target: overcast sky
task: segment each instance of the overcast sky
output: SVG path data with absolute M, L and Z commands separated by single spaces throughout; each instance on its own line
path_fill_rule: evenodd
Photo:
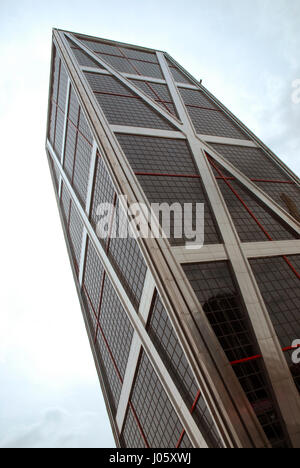
M 1 234 L 0 399 L 0 447 L 110 447 L 114 444 L 80 310 L 62 233 L 44 148 L 52 27 L 60 28 L 125 42 L 166 50 L 224 103 L 289 165 L 299 176 L 300 170 L 300 103 L 292 102 L 293 82 L 300 79 L 299 53 L 300 49 L 300 0 L 294 0 L 170 0 L 116 0 L 52 1 L 0 0 L 0 48 L 1 70 L 0 78 L 1 192 Z

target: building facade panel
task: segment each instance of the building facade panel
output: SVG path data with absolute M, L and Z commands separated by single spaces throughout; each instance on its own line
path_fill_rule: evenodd
M 243 251 L 243 242 L 274 241 L 294 242 L 299 236 L 299 189 L 296 177 L 245 127 L 201 85 L 165 54 L 157 51 L 55 30 L 54 38 L 47 135 L 47 151 L 62 218 L 70 258 L 90 339 L 117 445 L 124 447 L 186 448 L 197 447 L 279 447 L 300 446 L 299 407 L 294 394 L 289 369 L 299 390 L 299 365 L 292 363 L 292 339 L 299 338 L 297 316 L 300 262 L 298 256 L 260 258 L 254 255 L 246 274 L 242 268 L 243 281 L 237 277 L 239 270 L 234 252 Z M 223 249 L 229 260 L 215 262 L 214 247 L 206 251 L 206 263 L 191 262 L 181 267 L 173 255 L 173 246 L 184 246 L 188 238 L 155 240 L 134 238 L 139 228 L 126 211 L 127 202 L 117 197 L 124 196 L 131 200 L 183 205 L 188 202 L 194 206 L 189 220 L 193 229 L 197 228 L 195 203 L 204 203 L 204 244 Z M 270 369 L 270 357 L 263 347 L 254 316 L 254 303 L 270 317 L 270 339 L 265 330 L 266 317 L 261 316 L 262 329 L 274 348 L 279 341 L 284 350 L 288 366 L 281 366 L 282 389 Z M 109 203 L 112 208 L 106 215 L 105 240 L 97 229 L 102 218 L 101 203 Z M 252 182 L 248 185 L 237 171 L 234 176 L 223 168 L 223 163 L 228 170 L 238 169 Z M 290 415 L 281 396 L 283 387 L 290 398 Z M 256 191 L 255 186 L 263 189 L 283 210 Z M 181 220 L 170 216 L 171 233 L 181 224 Z M 254 285 L 255 297 L 248 298 L 245 283 Z M 199 134 L 219 143 L 205 145 L 195 132 Z M 199 154 L 211 166 L 212 174 L 199 161 Z M 214 183 L 220 187 L 212 197 L 211 187 Z M 150 275 L 154 284 L 148 292 Z M 226 225 L 226 216 L 234 223 Z

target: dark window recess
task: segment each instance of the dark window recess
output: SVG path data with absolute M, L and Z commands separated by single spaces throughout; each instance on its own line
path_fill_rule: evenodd
M 170 61 L 167 59 L 166 58 L 167 63 L 169 66 L 171 73 L 173 76 L 176 82 L 181 83 L 185 83 L 194 84 L 179 68 Z
M 87 139 L 90 144 L 91 147 L 93 143 L 93 137 L 88 124 L 84 115 L 82 111 L 81 111 L 80 115 L 79 124 L 79 130 L 84 137 Z
M 130 399 L 135 409 L 139 421 L 150 447 L 153 448 L 175 448 L 183 430 L 183 427 L 172 405 L 145 352 L 142 352 L 142 354 L 132 392 Z
M 119 400 L 121 391 L 121 383 L 113 364 L 111 357 L 102 339 L 98 343 L 98 340 L 95 345 L 95 349 L 97 364 L 99 366 L 100 374 L 105 386 L 105 390 L 107 395 L 110 407 L 113 415 L 115 415 L 117 410 Z M 91 309 L 86 297 L 82 290 L 82 299 L 84 304 L 85 312 L 88 324 L 91 335 L 92 340 L 96 330 L 96 325 L 91 314 Z
M 54 178 L 55 184 L 56 192 L 58 192 L 60 176 L 60 173 L 56 165 L 51 158 L 51 167 Z
M 78 49 L 72 48 L 72 51 L 79 65 L 82 66 L 97 68 L 103 69 L 104 67 L 101 65 L 87 54 L 83 51 Z
M 283 181 L 289 181 L 290 179 L 287 174 L 260 149 L 258 148 L 254 148 L 238 146 L 216 144 L 212 143 L 211 146 L 222 156 L 249 178 L 282 180 Z
M 73 89 L 73 87 L 71 87 L 70 94 L 69 107 L 69 111 L 68 118 L 72 121 L 73 125 L 73 127 L 77 127 L 78 123 L 79 115 L 79 104 L 75 93 Z
M 95 94 L 96 98 L 110 124 L 119 125 L 125 125 L 150 128 L 155 128 L 169 130 L 174 130 L 174 127 L 170 124 L 148 105 L 139 98 L 132 98 L 119 96 L 100 94 Z
M 102 263 L 91 241 L 88 239 L 87 246 L 85 264 L 84 276 L 83 281 L 83 290 L 90 305 L 97 317 L 99 312 L 100 301 L 103 278 L 104 270 Z
M 62 183 L 61 196 L 60 203 L 63 216 L 64 223 L 67 228 L 69 220 L 70 204 L 71 198 L 69 193 L 64 183 Z
M 179 88 L 180 93 L 186 106 L 197 106 L 211 109 L 215 110 L 220 109 L 213 102 L 210 98 L 209 98 L 201 91 L 191 89 Z
M 176 174 L 197 175 L 197 170 L 192 156 L 187 143 L 185 140 L 180 140 L 164 138 L 142 136 L 122 134 L 117 134 L 118 140 L 134 172 L 139 172 L 164 174 Z
M 182 439 L 181 443 L 179 447 L 181 449 L 192 449 L 193 447 L 192 443 L 191 442 L 186 433 L 185 433 Z
M 130 237 L 122 238 L 117 235 L 110 239 L 108 256 L 113 266 L 129 296 L 134 306 L 138 309 L 143 289 L 147 268 L 142 254 L 139 247 L 136 239 Z M 114 218 L 114 224 L 117 234 L 124 232 L 124 224 L 127 225 L 127 219 L 121 207 L 119 209 L 119 201 L 117 201 Z
M 220 243 L 220 239 L 211 209 L 210 208 L 200 179 L 170 177 L 152 176 L 138 176 L 138 179 L 150 203 L 167 203 L 171 205 L 178 202 L 182 207 L 184 203 L 192 203 L 193 207 L 191 224 L 196 230 L 196 203 L 204 203 L 204 244 L 216 244 Z M 171 216 L 170 223 L 166 222 L 165 226 L 170 229 L 171 236 L 169 240 L 172 245 L 183 245 L 189 240 L 185 237 L 175 238 L 174 233 L 174 212 Z M 182 220 L 182 233 L 183 231 L 183 222 Z M 162 219 L 159 220 L 162 224 Z
M 129 59 L 133 59 L 145 61 L 158 63 L 157 58 L 155 53 L 142 51 L 136 49 L 130 48 L 125 48 L 121 47 L 123 48 L 118 48 L 122 54 L 129 58 Z
M 95 52 L 102 53 L 106 53 L 114 55 L 120 55 L 120 54 L 117 47 L 111 45 L 96 41 L 93 41 L 82 39 L 79 36 L 78 38 L 84 45 L 90 49 Z
M 278 217 L 265 205 L 261 202 L 249 191 L 236 181 L 229 180 L 229 184 L 243 201 L 255 217 L 258 220 L 256 221 L 243 205 L 241 201 L 225 182 L 224 180 L 218 180 L 219 185 L 228 208 L 240 238 L 242 242 L 268 241 L 270 239 L 264 232 L 262 228 L 271 236 L 272 240 L 286 240 L 297 239 L 298 235 L 286 224 Z M 262 227 L 256 222 L 259 222 Z
M 121 436 L 121 444 L 122 448 L 145 448 L 146 446 L 144 441 L 142 437 L 136 420 L 129 405 L 126 415 Z
M 106 274 L 104 284 L 100 314 L 99 319 L 100 324 L 118 368 L 118 369 L 123 379 L 124 377 L 133 335 L 133 328 L 110 281 Z M 98 330 L 98 337 L 100 336 L 100 332 Z
M 122 384 L 115 367 L 113 360 L 103 336 L 99 331 L 95 345 L 100 365 L 103 369 L 102 376 L 107 383 L 106 388 L 109 393 L 109 398 L 111 402 L 111 406 L 113 414 L 115 415 L 117 410 L 121 392 L 122 388 Z
M 168 110 L 170 112 L 177 117 L 177 113 L 173 104 L 173 101 L 169 92 L 167 85 L 163 84 L 159 84 L 146 81 L 132 79 L 131 82 L 138 88 L 159 104 L 164 110 Z
M 141 127 L 157 128 L 174 130 L 174 127 L 170 124 L 132 91 L 115 77 L 111 76 L 89 73 L 84 73 L 87 79 L 91 88 L 94 92 L 96 98 L 108 120 L 111 124 L 120 125 L 131 125 Z
M 64 122 L 65 118 L 63 113 L 60 108 L 57 108 L 56 117 L 55 133 L 55 137 L 54 150 L 55 150 L 58 157 L 60 159 L 62 151 L 63 136 L 64 128 Z
M 175 383 L 180 393 L 188 408 L 191 410 L 198 394 L 198 386 L 192 371 L 188 363 L 182 348 L 165 309 L 157 293 L 156 292 L 151 311 L 149 322 L 147 327 L 148 333 Z M 196 423 L 207 442 L 210 447 L 218 448 L 223 446 L 215 425 L 204 399 L 200 396 L 197 404 L 192 414 Z
M 269 257 L 271 258 L 251 259 L 250 263 L 266 305 L 272 322 L 281 346 L 283 348 L 292 346 L 293 341 L 300 338 L 300 319 L 299 315 L 300 305 L 300 288 L 299 280 L 293 271 L 282 257 Z M 291 353 L 284 353 L 296 384 L 299 389 L 299 384 L 300 366 L 292 362 Z M 296 255 L 287 257 L 295 269 L 300 273 L 300 255 Z
M 71 207 L 69 221 L 69 236 L 70 244 L 72 255 L 76 270 L 78 273 L 80 262 L 81 253 L 82 245 L 83 223 L 79 215 L 75 206 L 74 202 L 72 202 Z
M 235 122 L 223 112 L 218 112 L 207 109 L 193 107 L 187 106 L 187 109 L 196 130 L 198 134 L 208 135 L 219 136 L 238 139 L 249 139 L 248 135 L 241 130 Z
M 260 354 L 256 340 L 240 294 L 237 289 L 230 270 L 228 262 L 214 262 L 216 263 L 191 264 L 182 266 L 219 341 L 229 360 L 231 362 Z M 232 366 L 269 440 L 273 447 L 284 447 L 288 445 L 282 424 L 278 414 L 268 382 L 262 360 L 257 360 Z
M 91 155 L 92 149 L 90 145 L 83 136 L 79 133 L 77 137 L 76 155 L 74 171 L 73 184 L 74 190 L 79 200 L 84 208 L 86 203 L 87 189 L 89 176 Z
M 66 103 L 67 90 L 68 82 L 68 77 L 64 67 L 62 63 L 61 62 L 60 76 L 58 94 L 58 104 L 60 108 L 64 111 L 65 111 Z
M 54 145 L 55 128 L 56 116 L 56 106 L 54 102 L 51 102 L 50 106 L 51 108 L 50 116 L 49 129 L 49 136 L 48 134 L 49 140 L 52 146 Z
M 102 211 L 97 213 L 100 205 L 106 203 L 113 204 L 114 200 L 114 194 L 115 192 L 113 184 L 109 175 L 102 157 L 97 152 L 96 173 L 94 183 L 92 199 L 91 216 L 90 214 L 91 223 L 94 229 L 97 230 L 97 225 L 101 220 Z M 105 211 L 105 215 L 107 212 L 106 221 L 106 227 L 107 237 L 109 234 L 109 229 L 111 220 L 108 211 Z M 106 244 L 107 240 L 100 239 L 103 244 Z
M 76 147 L 77 137 L 77 133 L 76 129 L 72 123 L 69 120 L 67 124 L 66 137 L 65 149 L 64 160 L 64 168 L 66 175 L 67 175 L 70 182 L 72 181 L 73 175 L 74 158 Z

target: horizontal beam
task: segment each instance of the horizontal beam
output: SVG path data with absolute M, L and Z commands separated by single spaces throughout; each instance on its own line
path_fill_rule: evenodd
M 206 135 L 198 134 L 199 138 L 207 143 L 212 143 L 230 145 L 247 147 L 251 147 L 258 148 L 258 145 L 254 142 L 250 140 L 236 139 L 224 137 L 210 135 Z
M 285 241 L 273 241 L 242 243 L 241 247 L 244 253 L 247 258 L 254 258 L 295 255 L 300 255 L 300 240 L 289 240 Z M 228 260 L 228 256 L 226 252 L 224 244 L 217 244 L 215 245 L 204 245 L 200 250 L 191 250 L 187 249 L 183 246 L 172 247 L 172 251 L 177 261 L 181 264 L 192 263 L 211 262 Z
M 115 133 L 117 133 L 139 135 L 158 137 L 166 138 L 181 139 L 185 139 L 185 135 L 181 132 L 177 131 L 171 131 L 158 129 L 138 127 L 129 126 L 115 125 L 110 125 L 111 130 Z

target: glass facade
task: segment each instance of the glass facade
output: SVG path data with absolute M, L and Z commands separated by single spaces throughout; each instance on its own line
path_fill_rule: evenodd
M 234 269 L 231 254 L 224 249 L 226 259 L 221 261 L 215 257 L 226 240 L 225 231 L 229 232 L 237 252 L 246 243 L 259 243 L 260 254 L 245 260 L 248 270 L 246 282 L 254 282 L 268 311 L 274 331 L 287 361 L 286 373 L 292 385 L 300 389 L 299 364 L 293 362 L 293 340 L 300 339 L 299 310 L 300 252 L 297 252 L 300 195 L 298 179 L 266 149 L 259 144 L 255 137 L 200 84 L 166 54 L 157 51 L 55 30 L 54 33 L 46 147 L 70 259 L 83 312 L 117 445 L 126 448 L 188 448 L 206 446 L 210 448 L 271 446 L 275 448 L 296 446 L 291 436 L 291 423 L 282 409 L 282 400 L 276 391 L 263 354 L 240 285 L 241 279 Z M 135 201 L 184 206 L 185 202 L 192 205 L 191 226 L 196 229 L 196 203 L 204 203 L 204 250 L 194 255 L 184 249 L 187 237 L 175 238 L 174 229 L 179 221 L 172 215 L 169 220 L 170 238 L 160 241 L 139 240 L 134 236 L 119 237 L 129 220 L 121 194 Z M 210 357 L 217 342 L 223 350 L 221 362 L 224 367 L 232 366 L 237 382 L 224 381 L 218 364 L 212 358 L 204 372 L 199 351 L 187 329 L 194 333 L 199 312 L 215 341 L 201 329 L 199 336 Z M 200 173 L 191 141 L 191 132 L 203 150 L 199 135 L 210 142 L 202 156 L 207 158 L 212 170 L 209 176 Z M 264 202 L 219 162 L 229 162 L 269 197 Z M 111 208 L 102 237 L 97 229 L 104 213 L 98 207 L 109 203 Z M 281 251 L 275 255 L 267 254 L 268 245 L 273 245 L 276 240 Z M 182 111 L 190 118 L 191 131 L 185 131 L 182 117 Z M 225 203 L 229 211 L 228 222 L 217 213 Z M 171 389 L 176 387 L 182 406 L 175 404 Z M 233 403 L 237 393 L 246 407 L 239 408 Z M 229 428 L 238 420 L 244 435 Z M 207 396 L 211 388 L 218 389 L 219 394 Z M 180 331 L 184 318 L 189 326 Z M 177 105 L 179 98 L 184 104 L 184 109 Z M 217 203 L 212 194 L 212 185 L 215 189 Z M 170 266 L 178 263 L 175 272 Z

